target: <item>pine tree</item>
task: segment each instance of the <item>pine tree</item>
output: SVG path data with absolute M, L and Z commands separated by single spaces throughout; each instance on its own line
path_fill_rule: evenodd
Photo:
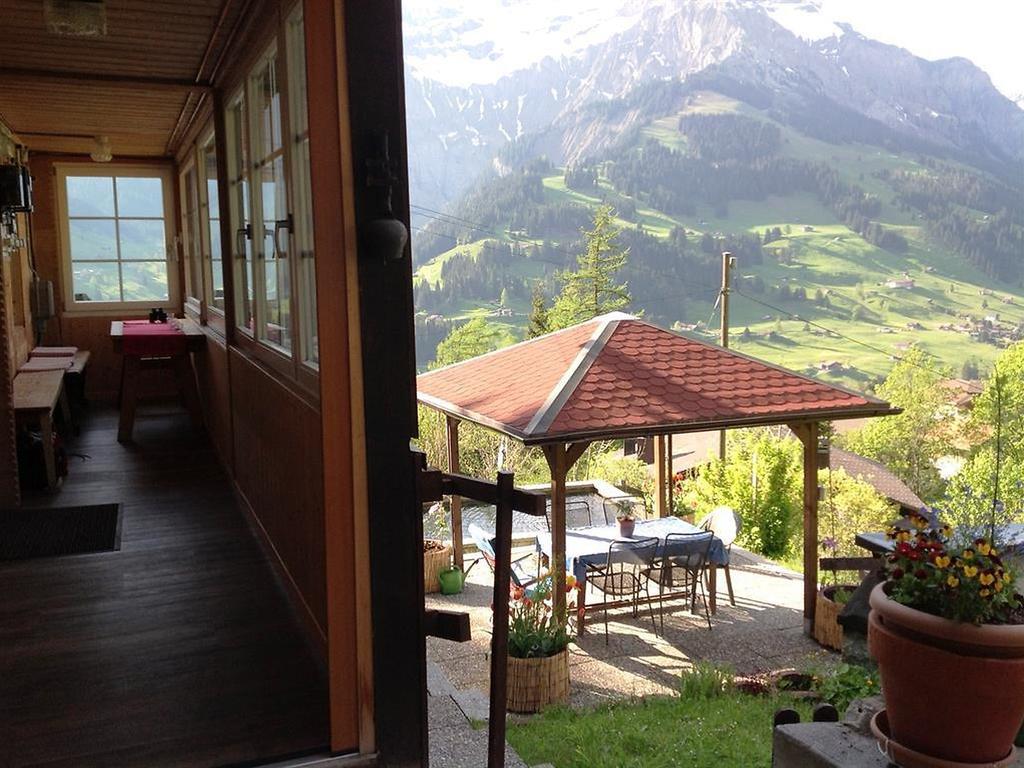
M 621 230 L 614 224 L 612 207 L 606 204 L 599 207 L 594 215 L 592 230 L 583 232 L 587 248 L 578 258 L 577 270 L 564 272 L 560 276 L 562 288 L 549 315 L 549 325 L 552 330 L 568 327 L 606 313 L 626 308 L 632 300 L 625 283 L 617 284 L 613 276 L 626 264 L 628 251 L 618 246 L 617 237 Z
M 526 334 L 527 338 L 535 338 L 550 332 L 549 310 L 547 306 L 547 302 L 540 283 L 539 282 L 534 285 L 532 294 L 531 307 Z

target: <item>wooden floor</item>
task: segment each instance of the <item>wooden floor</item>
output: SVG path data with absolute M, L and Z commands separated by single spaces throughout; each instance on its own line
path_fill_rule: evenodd
M 123 503 L 121 551 L 0 564 L 0 764 L 1 768 L 122 766 L 147 768 L 252 765 L 271 758 L 323 750 L 328 743 L 326 678 L 306 643 L 281 587 L 239 510 L 208 441 L 192 432 L 184 412 L 138 418 L 135 447 L 117 444 L 117 412 L 95 408 L 68 449 L 89 458 L 70 457 L 70 475 L 58 494 L 28 498 L 29 506 L 114 502 Z

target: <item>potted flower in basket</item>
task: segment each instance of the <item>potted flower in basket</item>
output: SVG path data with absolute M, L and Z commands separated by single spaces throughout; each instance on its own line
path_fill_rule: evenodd
M 572 611 L 571 605 L 567 605 L 566 614 L 559 614 L 554 611 L 550 598 L 554 579 L 549 574 L 542 577 L 530 590 L 513 585 L 510 597 L 509 614 L 507 707 L 509 711 L 523 713 L 537 712 L 549 705 L 567 701 L 569 690 L 568 646 L 570 641 L 567 617 Z M 570 594 L 576 590 L 575 578 L 570 574 L 566 578 L 566 591 Z
M 872 720 L 872 729 L 889 758 L 905 767 L 947 765 L 1001 765 L 1013 758 L 1013 742 L 1024 719 L 1024 602 L 1015 589 L 1015 574 L 988 537 L 955 544 L 950 541 L 950 528 L 940 525 L 933 509 L 911 517 L 909 528 L 892 528 L 889 533 L 896 546 L 887 563 L 888 580 L 875 588 L 870 597 L 869 649 L 879 666 L 887 708 Z

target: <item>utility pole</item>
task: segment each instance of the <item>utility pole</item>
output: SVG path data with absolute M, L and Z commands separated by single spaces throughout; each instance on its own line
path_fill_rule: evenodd
M 737 260 L 728 251 L 722 253 L 722 280 L 720 296 L 721 314 L 721 345 L 728 350 L 729 344 L 729 303 L 731 284 L 731 271 Z M 720 441 L 719 450 L 720 458 L 724 461 L 726 457 L 726 430 L 721 430 L 720 435 Z

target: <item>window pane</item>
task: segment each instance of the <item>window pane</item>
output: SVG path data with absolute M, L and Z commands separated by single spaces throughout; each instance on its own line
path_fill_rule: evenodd
M 281 114 L 280 95 L 278 91 L 276 79 L 276 61 L 272 58 L 254 79 L 256 101 L 255 106 L 257 111 L 256 115 L 260 136 L 258 141 L 254 141 L 254 152 L 264 158 L 281 147 Z
M 69 225 L 71 261 L 101 260 L 117 260 L 115 224 L 113 219 L 108 220 L 70 219 Z
M 146 217 L 163 218 L 164 212 L 161 178 L 116 177 L 118 215 L 122 217 Z
M 266 317 L 264 327 L 266 339 L 276 345 L 286 348 L 291 348 L 290 279 L 287 252 L 289 236 L 287 230 L 283 230 L 275 241 L 276 221 L 287 219 L 287 205 L 283 158 L 279 156 L 259 170 L 263 195 L 261 200 L 264 219 L 264 239 L 263 243 Z M 278 246 L 286 250 L 279 259 Z
M 136 262 L 122 264 L 122 274 L 124 294 L 123 301 L 166 301 L 169 297 L 168 288 L 167 265 L 166 261 Z
M 81 263 L 72 261 L 72 269 L 74 300 L 84 302 L 116 302 L 121 301 L 119 285 L 118 263 Z
M 114 205 L 113 182 L 110 177 L 76 176 L 67 176 L 66 181 L 68 215 L 72 217 L 81 216 L 94 216 L 111 217 L 115 215 Z
M 163 220 L 140 220 L 122 219 L 118 221 L 120 236 L 121 256 L 122 260 L 166 260 L 166 246 L 164 224 Z

